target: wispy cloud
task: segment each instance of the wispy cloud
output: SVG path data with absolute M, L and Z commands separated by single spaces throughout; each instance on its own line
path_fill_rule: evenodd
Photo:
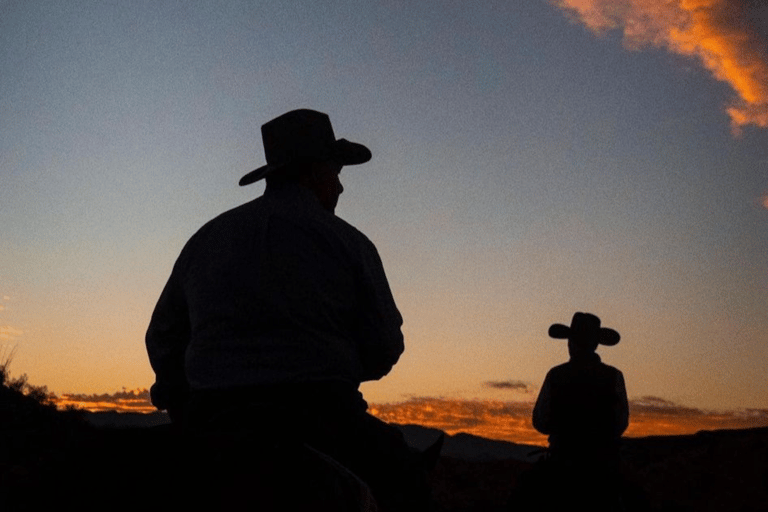
M 92 412 L 107 411 L 132 412 L 147 413 L 155 412 L 156 408 L 151 404 L 149 392 L 147 389 L 126 390 L 125 388 L 121 391 L 110 394 L 64 394 L 54 399 L 56 406 L 62 409 L 69 406 L 87 410 Z
M 0 341 L 12 341 L 23 334 L 23 331 L 20 330 L 8 325 L 0 326 Z
M 23 331 L 15 328 L 9 325 L 0 325 L 0 341 L 12 341 L 23 334 Z M 3 301 L 9 301 L 10 297 L 6 295 L 3 295 Z M 0 304 L 0 311 L 4 311 L 6 307 L 2 304 Z
M 632 50 L 650 46 L 662 48 L 677 54 L 697 59 L 715 78 L 728 84 L 736 95 L 725 109 L 731 120 L 731 126 L 737 134 L 743 126 L 752 125 L 764 128 L 768 127 L 768 6 L 763 0 L 550 0 L 556 5 L 599 35 L 614 30 L 622 30 L 625 45 Z
M 495 389 L 500 390 L 505 390 L 521 392 L 527 394 L 532 392 L 533 388 L 528 384 L 524 382 L 520 381 L 509 380 L 507 381 L 488 381 L 483 383 L 483 387 Z

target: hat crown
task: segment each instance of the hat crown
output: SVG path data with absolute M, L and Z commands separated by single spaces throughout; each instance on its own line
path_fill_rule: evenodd
M 279 167 L 294 162 L 303 162 L 326 158 L 332 154 L 335 137 L 329 116 L 323 113 L 307 109 L 299 109 L 284 114 L 262 125 L 261 130 L 267 165 L 274 167 Z
M 600 330 L 601 322 L 599 318 L 593 314 L 577 312 L 574 315 L 571 322 L 571 331 L 573 331 L 584 334 L 589 334 L 596 333 Z

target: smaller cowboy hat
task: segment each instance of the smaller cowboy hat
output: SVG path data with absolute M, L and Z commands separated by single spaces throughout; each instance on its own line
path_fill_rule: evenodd
M 320 161 L 332 159 L 342 165 L 353 165 L 365 163 L 371 159 L 371 152 L 366 146 L 343 139 L 336 140 L 328 114 L 306 109 L 301 109 L 288 112 L 262 125 L 261 130 L 267 164 L 248 173 L 240 179 L 239 186 L 249 185 L 290 164 Z
M 562 324 L 555 324 L 551 325 L 548 332 L 550 337 L 558 339 L 569 339 L 577 335 L 583 338 L 596 339 L 600 345 L 612 346 L 616 345 L 620 340 L 620 336 L 618 332 L 609 328 L 601 327 L 601 322 L 599 318 L 593 314 L 578 312 L 573 315 L 570 327 Z

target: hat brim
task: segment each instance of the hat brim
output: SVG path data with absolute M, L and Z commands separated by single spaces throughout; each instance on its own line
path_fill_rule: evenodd
M 557 339 L 567 339 L 570 334 L 570 327 L 566 326 L 562 324 L 554 324 L 550 326 L 548 332 L 550 337 Z
M 344 166 L 353 165 L 357 165 L 368 162 L 372 157 L 371 151 L 364 145 L 343 139 L 337 139 L 330 147 L 326 154 L 316 156 L 309 161 L 317 161 L 331 159 L 339 163 Z M 269 174 L 287 165 L 287 163 L 283 163 L 279 165 L 264 165 L 244 175 L 239 181 L 239 186 L 245 186 L 256 182 L 264 178 Z
M 612 329 L 608 328 L 601 328 L 599 335 L 599 344 L 607 346 L 613 346 L 619 343 L 620 339 L 620 336 L 618 332 Z
M 239 186 L 245 186 L 256 182 L 266 177 L 273 169 L 269 165 L 265 165 L 252 171 L 243 176 L 239 181 Z
M 601 327 L 597 333 L 598 339 L 598 344 L 606 346 L 613 346 L 619 343 L 620 339 L 620 336 L 618 332 L 609 328 Z M 562 324 L 552 324 L 548 331 L 550 337 L 557 339 L 568 339 L 571 334 L 571 328 Z

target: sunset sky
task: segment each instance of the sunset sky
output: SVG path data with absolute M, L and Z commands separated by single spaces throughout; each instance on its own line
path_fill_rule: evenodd
M 368 145 L 374 156 L 369 164 L 344 169 L 338 215 L 360 229 L 377 245 L 404 321 L 406 352 L 388 377 L 362 386 L 367 401 L 384 409 L 398 405 L 531 404 L 549 368 L 567 360 L 566 343 L 546 337 L 550 323 L 568 323 L 574 311 L 591 311 L 623 336 L 619 346 L 599 349 L 604 361 L 623 370 L 631 400 L 674 411 L 725 411 L 768 418 L 768 6 L 761 0 L 583 0 L 354 2 L 270 1 L 161 1 L 39 2 L 0 0 L 0 345 L 16 348 L 11 370 L 56 393 L 95 394 L 150 387 L 154 378 L 144 347 L 144 334 L 153 308 L 183 243 L 209 218 L 261 195 L 264 184 L 237 187 L 240 176 L 264 163 L 260 124 L 297 107 L 328 112 L 337 136 Z

